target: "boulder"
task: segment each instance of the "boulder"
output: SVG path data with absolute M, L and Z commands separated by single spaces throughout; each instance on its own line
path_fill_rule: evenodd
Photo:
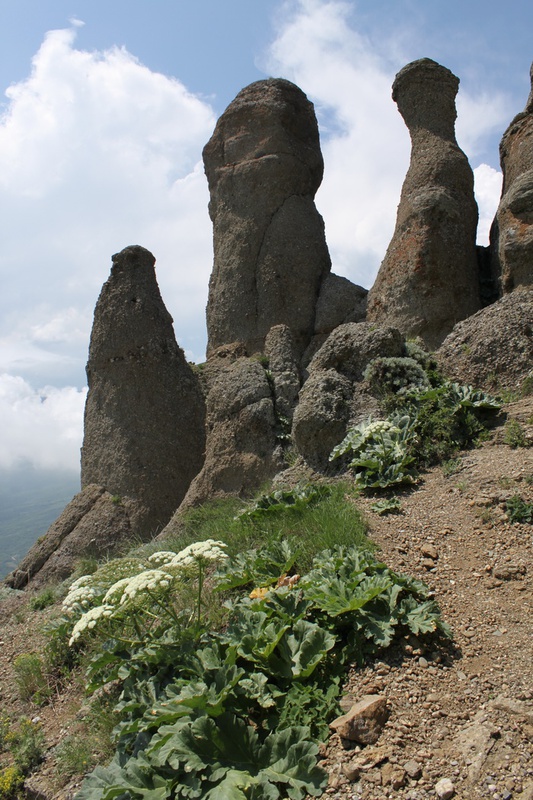
M 505 132 L 500 145 L 500 158 L 503 175 L 502 195 L 491 232 L 491 249 L 496 271 L 500 274 L 502 293 L 508 293 L 520 286 L 531 286 L 533 282 L 533 63 L 530 70 L 532 88 L 524 111 L 515 117 Z
M 332 449 L 342 441 L 349 426 L 377 411 L 377 402 L 365 390 L 363 375 L 368 363 L 378 356 L 402 356 L 404 339 L 396 328 L 379 328 L 368 323 L 347 323 L 336 328 L 308 364 L 309 376 L 301 389 L 293 420 L 292 437 L 298 451 L 310 465 L 321 471 L 327 467 Z
M 298 87 L 286 80 L 269 79 L 256 82 L 243 89 L 220 118 L 203 154 L 210 195 L 209 211 L 213 224 L 214 262 L 207 309 L 208 355 L 221 346 L 237 341 L 244 343 L 248 355 L 263 351 L 265 338 L 272 326 L 283 324 L 291 329 L 301 355 L 313 333 L 316 304 L 322 282 L 330 270 L 330 259 L 325 239 L 323 221 L 314 204 L 314 197 L 322 179 L 323 165 L 317 124 L 312 104 Z
M 298 451 L 310 465 L 318 469 L 326 469 L 329 457 L 334 447 L 341 442 L 345 435 L 350 415 L 350 405 L 353 393 L 353 387 L 350 381 L 334 369 L 324 369 L 311 374 L 301 390 L 299 401 L 293 419 L 292 438 Z
M 362 287 L 354 284 L 346 278 L 330 273 L 322 283 L 316 309 L 315 326 L 315 335 L 329 334 L 338 326 L 345 323 L 364 321 L 366 316 L 366 307 L 368 291 Z
M 490 390 L 505 388 L 516 388 L 531 373 L 533 365 L 533 290 L 522 287 L 504 296 L 498 301 L 458 324 L 436 352 L 437 361 L 444 374 L 459 382 Z
M 142 247 L 131 246 L 114 256 L 111 275 L 103 287 L 96 305 L 87 368 L 89 390 L 86 402 L 81 467 L 82 488 L 92 483 L 101 486 L 112 495 L 134 500 L 142 511 L 132 519 L 132 533 L 147 539 L 164 526 L 185 495 L 191 482 L 202 466 L 205 443 L 205 405 L 198 382 L 175 338 L 171 317 L 163 303 L 156 280 L 153 255 Z
M 375 695 L 366 695 L 359 701 L 345 714 L 331 722 L 329 727 L 342 738 L 365 745 L 371 745 L 377 742 L 390 713 L 387 707 L 387 702 L 385 696 Z
M 456 115 L 455 100 L 460 80 L 447 69 L 426 57 L 407 65 L 395 77 L 392 95 L 408 127 L 412 145 L 410 166 L 403 185 L 394 234 L 374 284 L 369 293 L 367 319 L 376 323 L 393 325 L 408 337 L 419 336 L 428 348 L 433 349 L 440 345 L 455 323 L 475 313 L 480 307 L 480 292 L 476 250 L 476 231 L 478 215 L 473 189 L 473 174 L 465 155 L 457 145 L 454 129 Z

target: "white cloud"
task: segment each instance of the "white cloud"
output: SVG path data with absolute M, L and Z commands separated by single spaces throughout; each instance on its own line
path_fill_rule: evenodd
M 410 145 L 408 131 L 391 97 L 391 86 L 396 72 L 409 60 L 420 57 L 418 52 L 411 56 L 391 36 L 372 40 L 358 32 L 356 6 L 341 0 L 294 0 L 285 4 L 277 36 L 266 59 L 267 71 L 292 79 L 314 100 L 322 130 L 322 146 L 325 162 L 324 181 L 317 195 L 317 205 L 325 219 L 326 233 L 335 271 L 367 287 L 371 286 L 394 230 L 397 205 L 409 162 Z M 461 91 L 457 103 L 459 116 L 457 126 L 458 140 L 473 164 L 487 138 L 503 127 L 509 112 L 503 97 L 499 95 L 472 97 Z M 497 205 L 499 190 L 495 176 L 490 181 L 485 171 L 477 169 L 477 193 L 481 213 L 480 240 L 485 243 L 488 211 Z
M 90 319 L 101 285 L 109 274 L 111 255 L 129 244 L 141 244 L 153 251 L 158 263 L 158 276 L 166 304 L 173 315 L 178 338 L 183 338 L 197 359 L 202 358 L 205 341 L 205 305 L 211 261 L 211 228 L 207 213 L 208 194 L 201 164 L 201 150 L 215 126 L 212 108 L 188 91 L 179 81 L 150 71 L 125 50 L 116 48 L 103 52 L 85 52 L 75 49 L 76 29 L 50 31 L 33 60 L 29 78 L 6 89 L 7 107 L 0 121 L 0 236 L 2 243 L 0 270 L 4 289 L 0 302 L 0 341 L 9 339 L 11 347 L 32 347 L 35 356 L 48 363 L 55 350 L 58 360 L 64 364 L 63 345 L 79 360 L 70 380 L 79 384 L 86 357 Z M 8 347 L 2 360 L 5 368 L 14 372 L 15 365 L 5 364 Z
M 486 164 L 481 164 L 474 170 L 475 188 L 475 193 L 479 211 L 478 236 L 478 243 L 482 245 L 488 245 L 490 229 L 495 216 L 499 201 L 502 187 L 502 181 L 503 177 L 501 172 Z
M 35 468 L 79 470 L 79 452 L 82 441 L 82 422 L 86 391 L 68 387 L 60 389 L 48 386 L 36 391 L 20 377 L 4 374 L 0 374 L 0 468 L 12 469 L 23 464 L 30 464 Z

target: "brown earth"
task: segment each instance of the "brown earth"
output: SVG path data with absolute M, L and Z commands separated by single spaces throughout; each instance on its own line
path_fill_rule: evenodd
M 353 746 L 333 734 L 323 749 L 323 764 L 331 775 L 325 796 L 337 800 L 423 800 L 438 797 L 436 787 L 443 778 L 452 782 L 455 799 L 533 800 L 533 659 L 531 613 L 533 605 L 532 524 L 509 523 L 504 503 L 515 494 L 533 504 L 533 449 L 505 445 L 503 424 L 482 447 L 459 454 L 453 473 L 446 476 L 441 466 L 427 472 L 417 487 L 401 495 L 402 512 L 381 517 L 370 510 L 372 499 L 361 500 L 368 519 L 371 537 L 381 548 L 382 560 L 395 569 L 423 579 L 431 588 L 454 635 L 454 642 L 425 648 L 412 636 L 362 668 L 350 670 L 345 687 L 347 705 L 365 695 L 378 694 L 387 698 L 390 716 L 376 744 L 365 747 Z M 0 698 L 2 710 L 16 717 L 23 714 L 38 721 L 46 735 L 47 753 L 44 763 L 28 782 L 27 797 L 49 800 L 71 800 L 79 787 L 80 778 L 67 783 L 57 773 L 53 749 L 67 734 L 83 734 L 83 677 L 41 707 L 19 701 L 12 664 L 19 653 L 38 650 L 43 641 L 41 629 L 50 611 L 30 611 L 27 594 L 20 593 L 0 601 Z M 506 406 L 507 416 L 519 420 L 533 443 L 533 397 Z

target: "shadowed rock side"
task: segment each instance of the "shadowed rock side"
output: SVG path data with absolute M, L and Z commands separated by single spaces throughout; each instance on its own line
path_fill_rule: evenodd
M 319 470 L 326 469 L 331 450 L 343 440 L 349 426 L 378 411 L 377 403 L 365 390 L 363 374 L 368 363 L 378 357 L 403 356 L 404 339 L 397 329 L 388 327 L 379 328 L 367 323 L 347 323 L 336 328 L 312 359 L 308 367 L 309 377 L 300 391 L 299 400 L 293 419 L 292 436 L 298 451 L 310 465 Z
M 491 390 L 503 388 L 517 388 L 528 374 L 533 374 L 533 290 L 520 287 L 511 294 L 505 295 L 498 301 L 458 324 L 436 353 L 437 360 L 444 373 L 460 382 Z
M 298 87 L 286 80 L 268 79 L 251 84 L 240 92 L 221 117 L 210 140 L 204 149 L 204 162 L 210 193 L 209 211 L 213 223 L 214 263 L 207 306 L 208 356 L 217 348 L 235 341 L 243 342 L 248 355 L 262 351 L 267 333 L 273 325 L 285 324 L 291 329 L 298 352 L 302 354 L 314 331 L 315 309 L 321 283 L 330 270 L 330 259 L 325 239 L 323 221 L 314 204 L 314 196 L 322 180 L 323 162 L 313 106 Z
M 282 466 L 281 453 L 276 452 L 276 431 L 277 425 L 273 392 L 266 370 L 256 359 L 237 357 L 236 360 L 219 367 L 207 397 L 207 433 L 206 456 L 204 466 L 192 483 L 182 505 L 161 534 L 161 538 L 179 529 L 181 514 L 190 507 L 199 505 L 211 499 L 231 495 L 247 496 L 276 474 Z
M 114 495 L 132 498 L 141 504 L 143 510 L 132 521 L 133 532 L 146 538 L 164 526 L 185 495 L 192 480 L 202 467 L 205 442 L 205 416 L 204 401 L 196 378 L 175 340 L 171 317 L 162 301 L 155 275 L 153 254 L 141 247 L 131 246 L 114 256 L 110 278 L 104 285 L 96 306 L 87 369 L 89 390 L 86 404 L 81 465 L 81 485 L 98 484 Z
M 475 243 L 478 214 L 473 192 L 473 174 L 466 157 L 457 145 L 454 129 L 456 115 L 455 102 L 459 81 L 449 70 L 429 59 L 421 59 L 406 66 L 397 75 L 393 85 L 393 97 L 410 133 L 412 145 L 410 166 L 403 185 L 394 234 L 368 300 L 368 320 L 396 326 L 407 336 L 419 336 L 429 348 L 437 347 L 458 321 L 474 313 L 480 308 L 479 285 Z
M 533 282 L 533 63 L 530 71 L 531 79 L 531 91 L 524 111 L 516 116 L 504 134 L 500 146 L 500 158 L 503 175 L 502 195 L 491 233 L 491 247 L 494 269 L 500 276 L 502 293 L 508 293 L 518 286 L 531 286 Z

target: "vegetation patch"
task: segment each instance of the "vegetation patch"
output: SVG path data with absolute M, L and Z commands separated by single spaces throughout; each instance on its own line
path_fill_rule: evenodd
M 105 588 L 98 572 L 74 582 L 63 604 L 71 619 L 71 647 L 90 646 L 94 654 L 89 670 L 92 691 L 117 678 L 122 685 L 116 756 L 108 767 L 99 767 L 85 780 L 79 800 L 110 800 L 117 797 L 152 798 L 291 798 L 297 800 L 322 794 L 328 776 L 317 766 L 318 744 L 327 734 L 327 723 L 336 715 L 340 681 L 346 665 L 390 645 L 396 636 L 411 632 L 421 636 L 437 632 L 450 634 L 424 584 L 391 571 L 367 550 L 353 546 L 328 549 L 315 556 L 307 573 L 300 575 L 293 570 L 298 550 L 286 540 L 230 558 L 226 544 L 218 539 L 192 543 L 179 552 L 161 551 L 152 554 L 143 572 L 135 571 Z M 223 597 L 224 625 L 212 623 L 210 594 Z

